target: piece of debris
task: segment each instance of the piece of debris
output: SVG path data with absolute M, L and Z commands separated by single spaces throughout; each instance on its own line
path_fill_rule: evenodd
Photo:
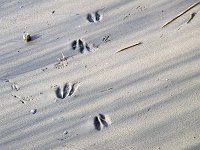
M 18 98 L 23 105 L 25 102 L 26 102 L 34 100 L 33 96 L 28 96 L 24 97 L 23 95 L 23 97 L 13 94 L 10 95 L 14 97 L 14 98 Z
M 174 21 L 175 20 L 190 10 L 199 4 L 200 4 L 200 1 L 196 3 L 187 8 L 186 10 L 182 12 L 178 15 L 163 25 L 161 28 L 163 28 Z
M 23 40 L 26 42 L 28 42 L 32 40 L 31 36 L 27 33 L 24 33 L 23 36 Z
M 190 22 L 194 17 L 196 14 L 196 12 L 195 12 L 191 14 L 190 18 L 187 22 L 187 24 L 190 23 Z
M 44 68 L 40 70 L 44 71 L 43 72 L 47 70 L 49 68 Z
M 131 14 L 130 13 L 124 17 L 123 20 L 124 20 L 130 16 Z
M 21 97 L 13 94 L 10 95 L 14 97 L 14 98 L 18 98 L 21 99 Z
M 142 11 L 146 9 L 146 7 L 145 6 L 141 6 L 139 5 L 136 9 L 140 11 Z
M 51 11 L 51 14 L 54 14 L 55 12 L 55 10 Z
M 37 111 L 37 109 L 32 109 L 30 112 L 33 114 L 35 114 Z
M 63 133 L 64 135 L 68 134 L 68 131 L 64 131 Z
M 68 65 L 67 59 L 69 58 L 65 57 L 63 53 L 61 51 L 61 55 L 63 55 L 58 59 L 59 61 L 56 65 L 55 63 L 55 67 L 58 69 L 60 69 Z
M 110 41 L 110 33 L 109 35 L 104 37 L 102 40 L 104 43 L 105 41 L 105 43 Z
M 142 44 L 142 42 L 139 42 L 135 44 L 128 47 L 122 49 L 118 51 L 115 52 L 118 53 L 128 49 L 138 45 Z

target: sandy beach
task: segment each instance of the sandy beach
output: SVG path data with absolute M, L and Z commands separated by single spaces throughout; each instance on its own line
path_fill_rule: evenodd
M 200 150 L 200 5 L 198 0 L 111 0 L 0 0 L 0 7 L 0 142 L 0 150 L 7 150 L 141 150 Z M 30 35 L 30 41 L 27 41 L 26 33 Z

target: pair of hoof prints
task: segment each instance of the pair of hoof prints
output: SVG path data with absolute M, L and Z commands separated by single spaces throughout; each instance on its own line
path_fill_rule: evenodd
M 111 123 L 110 118 L 106 115 L 102 114 L 98 114 L 98 115 L 94 117 L 94 126 L 96 130 L 101 131 L 104 127 L 108 127 Z
M 66 83 L 63 88 L 62 91 L 60 87 L 57 87 L 55 92 L 57 97 L 58 98 L 63 99 L 67 97 L 67 96 L 71 96 L 75 93 L 78 88 L 78 83 L 75 83 L 71 85 L 72 84 Z
M 102 20 L 103 16 L 100 12 L 101 11 L 95 11 L 97 12 L 87 14 L 87 20 L 90 22 L 100 22 Z
M 85 53 L 87 51 L 91 52 L 91 49 L 89 45 L 87 45 L 89 44 L 85 42 L 80 39 L 78 40 L 74 40 L 72 43 L 72 49 L 74 50 L 78 50 L 82 53 Z

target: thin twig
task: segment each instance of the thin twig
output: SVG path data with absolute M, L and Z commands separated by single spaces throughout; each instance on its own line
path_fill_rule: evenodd
M 65 57 L 64 55 L 61 51 L 62 59 L 66 58 Z
M 128 47 L 122 49 L 116 52 L 117 53 L 121 52 L 128 49 L 138 45 L 142 44 L 142 42 L 138 42 L 140 43 L 137 43 Z
M 199 4 L 200 4 L 200 1 L 196 3 L 187 8 L 186 10 L 182 12 L 174 18 L 163 25 L 161 28 L 163 28 L 178 18 L 193 8 Z

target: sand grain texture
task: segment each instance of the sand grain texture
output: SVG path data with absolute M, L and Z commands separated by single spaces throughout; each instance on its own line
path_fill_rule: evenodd
M 163 24 L 198 1 L 199 0 L 161 0 L 157 1 L 149 0 L 103 0 L 97 1 L 87 0 L 30 0 L 10 1 L 2 0 L 0 4 L 0 113 L 0 149 L 13 150 L 29 150 L 33 149 L 44 150 L 54 149 L 83 150 L 129 150 L 133 149 L 140 150 L 155 150 L 159 149 L 166 150 L 200 150 L 200 37 L 200 18 L 200 4 L 189 11 L 164 28 L 160 28 Z M 94 123 L 94 117 L 99 114 L 108 115 L 112 122 L 108 127 L 104 127 L 101 131 L 95 130 Z M 84 54 L 78 50 L 73 50 L 72 42 L 79 39 L 83 40 Z M 67 58 L 67 62 L 58 69 L 55 66 L 62 54 Z M 24 32 L 31 35 L 32 40 L 27 43 L 23 41 L 22 36 Z M 143 43 L 118 53 L 115 52 L 139 42 Z M 65 83 L 70 83 L 73 89 L 73 84 L 78 83 L 71 92 L 65 87 Z M 87 14 L 92 14 L 94 22 L 87 21 Z M 197 13 L 191 22 L 187 23 L 193 13 Z M 38 110 L 33 115 L 30 110 Z M 95 12 L 100 12 L 96 17 Z M 54 92 L 60 87 L 60 91 Z

